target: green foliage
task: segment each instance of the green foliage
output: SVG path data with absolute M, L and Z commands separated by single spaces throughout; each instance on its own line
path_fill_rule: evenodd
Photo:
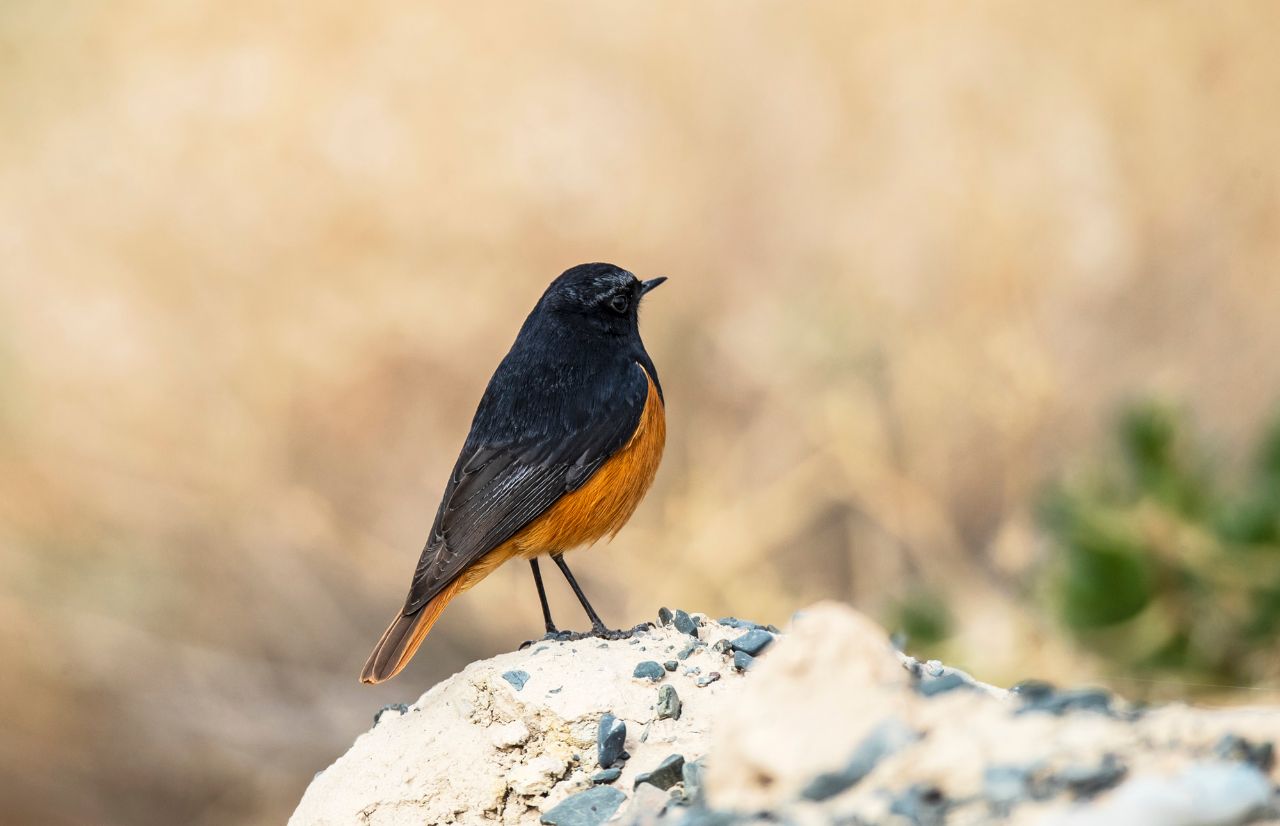
M 1230 479 L 1210 468 L 1205 448 L 1194 440 L 1185 416 L 1167 406 L 1147 402 L 1125 411 L 1117 425 L 1118 450 L 1089 477 L 1055 485 L 1041 502 L 1040 519 L 1054 549 L 1041 581 L 1068 633 L 1127 673 L 1163 672 L 1188 680 L 1247 684 L 1274 664 L 1280 629 L 1280 417 L 1262 434 L 1244 478 Z
M 887 625 L 895 630 L 895 635 L 901 635 L 913 648 L 927 652 L 951 635 L 954 622 L 943 595 L 922 588 L 915 588 L 893 605 Z

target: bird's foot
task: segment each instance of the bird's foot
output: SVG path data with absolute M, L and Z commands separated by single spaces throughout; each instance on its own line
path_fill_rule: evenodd
M 629 639 L 652 628 L 654 623 L 645 622 L 628 629 L 609 629 L 602 624 L 593 628 L 589 631 L 579 632 L 563 630 L 549 630 L 541 639 L 526 641 L 520 645 L 521 650 L 537 642 L 568 642 L 594 638 L 610 640 L 618 640 Z
M 637 625 L 629 629 L 609 629 L 601 625 L 594 627 L 590 633 L 590 636 L 610 640 L 616 640 L 629 639 L 654 627 L 652 622 L 646 622 Z
M 521 643 L 518 650 L 523 650 L 538 642 L 557 641 L 567 641 L 573 639 L 578 639 L 585 635 L 576 635 L 572 632 L 559 630 L 554 625 L 548 624 L 544 636 L 535 640 L 527 640 Z

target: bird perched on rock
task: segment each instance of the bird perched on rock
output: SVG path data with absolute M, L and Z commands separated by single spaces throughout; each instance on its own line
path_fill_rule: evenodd
M 641 280 L 612 264 L 592 263 L 571 268 L 554 280 L 527 317 L 514 343 L 489 382 L 446 488 L 404 604 L 370 655 L 360 680 L 376 684 L 395 675 L 407 664 L 449 602 L 507 560 L 518 557 L 529 560 L 548 633 L 555 632 L 538 565 L 538 556 L 549 555 L 564 575 L 591 621 L 593 635 L 620 635 L 607 629 L 584 595 L 561 555 L 566 551 L 618 533 L 650 488 L 660 462 L 666 435 L 663 395 L 657 372 L 640 338 L 637 311 L 643 296 L 667 279 Z

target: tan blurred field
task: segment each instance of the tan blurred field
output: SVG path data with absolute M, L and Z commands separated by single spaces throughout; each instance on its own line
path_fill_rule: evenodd
M 515 4 L 160 2 L 10 2 L 0 6 L 0 777 L 4 822 L 58 824 L 282 823 L 306 784 L 389 702 L 407 701 L 472 658 L 508 650 L 540 629 L 537 600 L 524 565 L 506 568 L 454 605 L 406 674 L 375 690 L 357 685 L 359 666 L 398 603 L 482 387 L 546 282 L 572 263 L 603 259 L 670 282 L 648 300 L 642 330 L 667 389 L 669 449 L 653 493 L 618 540 L 578 557 L 577 570 L 610 623 L 638 623 L 664 604 L 778 622 L 817 597 L 839 597 L 878 617 L 916 588 L 949 593 L 960 627 L 946 654 L 987 681 L 1095 676 L 1091 660 L 1056 637 L 1016 584 L 1041 547 L 1029 510 L 1041 485 L 1091 454 L 1118 403 L 1149 392 L 1184 402 L 1228 455 L 1280 399 L 1280 52 L 1274 3 L 966 3 L 570 2 Z M 558 615 L 585 624 L 559 579 L 552 586 Z

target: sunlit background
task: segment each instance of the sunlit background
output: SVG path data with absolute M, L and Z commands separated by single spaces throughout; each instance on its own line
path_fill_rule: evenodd
M 1275 701 L 1280 680 L 1280 162 L 1280 13 L 1273 4 L 600 2 L 425 4 L 12 0 L 0 6 L 0 803 L 5 822 L 52 824 L 281 824 L 309 781 L 389 702 L 408 701 L 470 660 L 510 650 L 542 627 L 526 565 L 509 566 L 453 604 L 410 668 L 376 690 L 356 683 L 365 656 L 398 605 L 483 385 L 546 283 L 569 265 L 602 259 L 670 282 L 647 300 L 641 327 L 666 388 L 671 436 L 655 489 L 617 541 L 578 556 L 574 567 L 608 622 L 632 625 L 666 605 L 778 623 L 819 597 L 844 598 L 905 636 L 909 651 L 940 656 L 998 684 L 1029 676 L 1112 683 L 1134 696 L 1226 703 Z M 565 624 L 586 625 L 567 588 L 553 575 L 554 609 Z

